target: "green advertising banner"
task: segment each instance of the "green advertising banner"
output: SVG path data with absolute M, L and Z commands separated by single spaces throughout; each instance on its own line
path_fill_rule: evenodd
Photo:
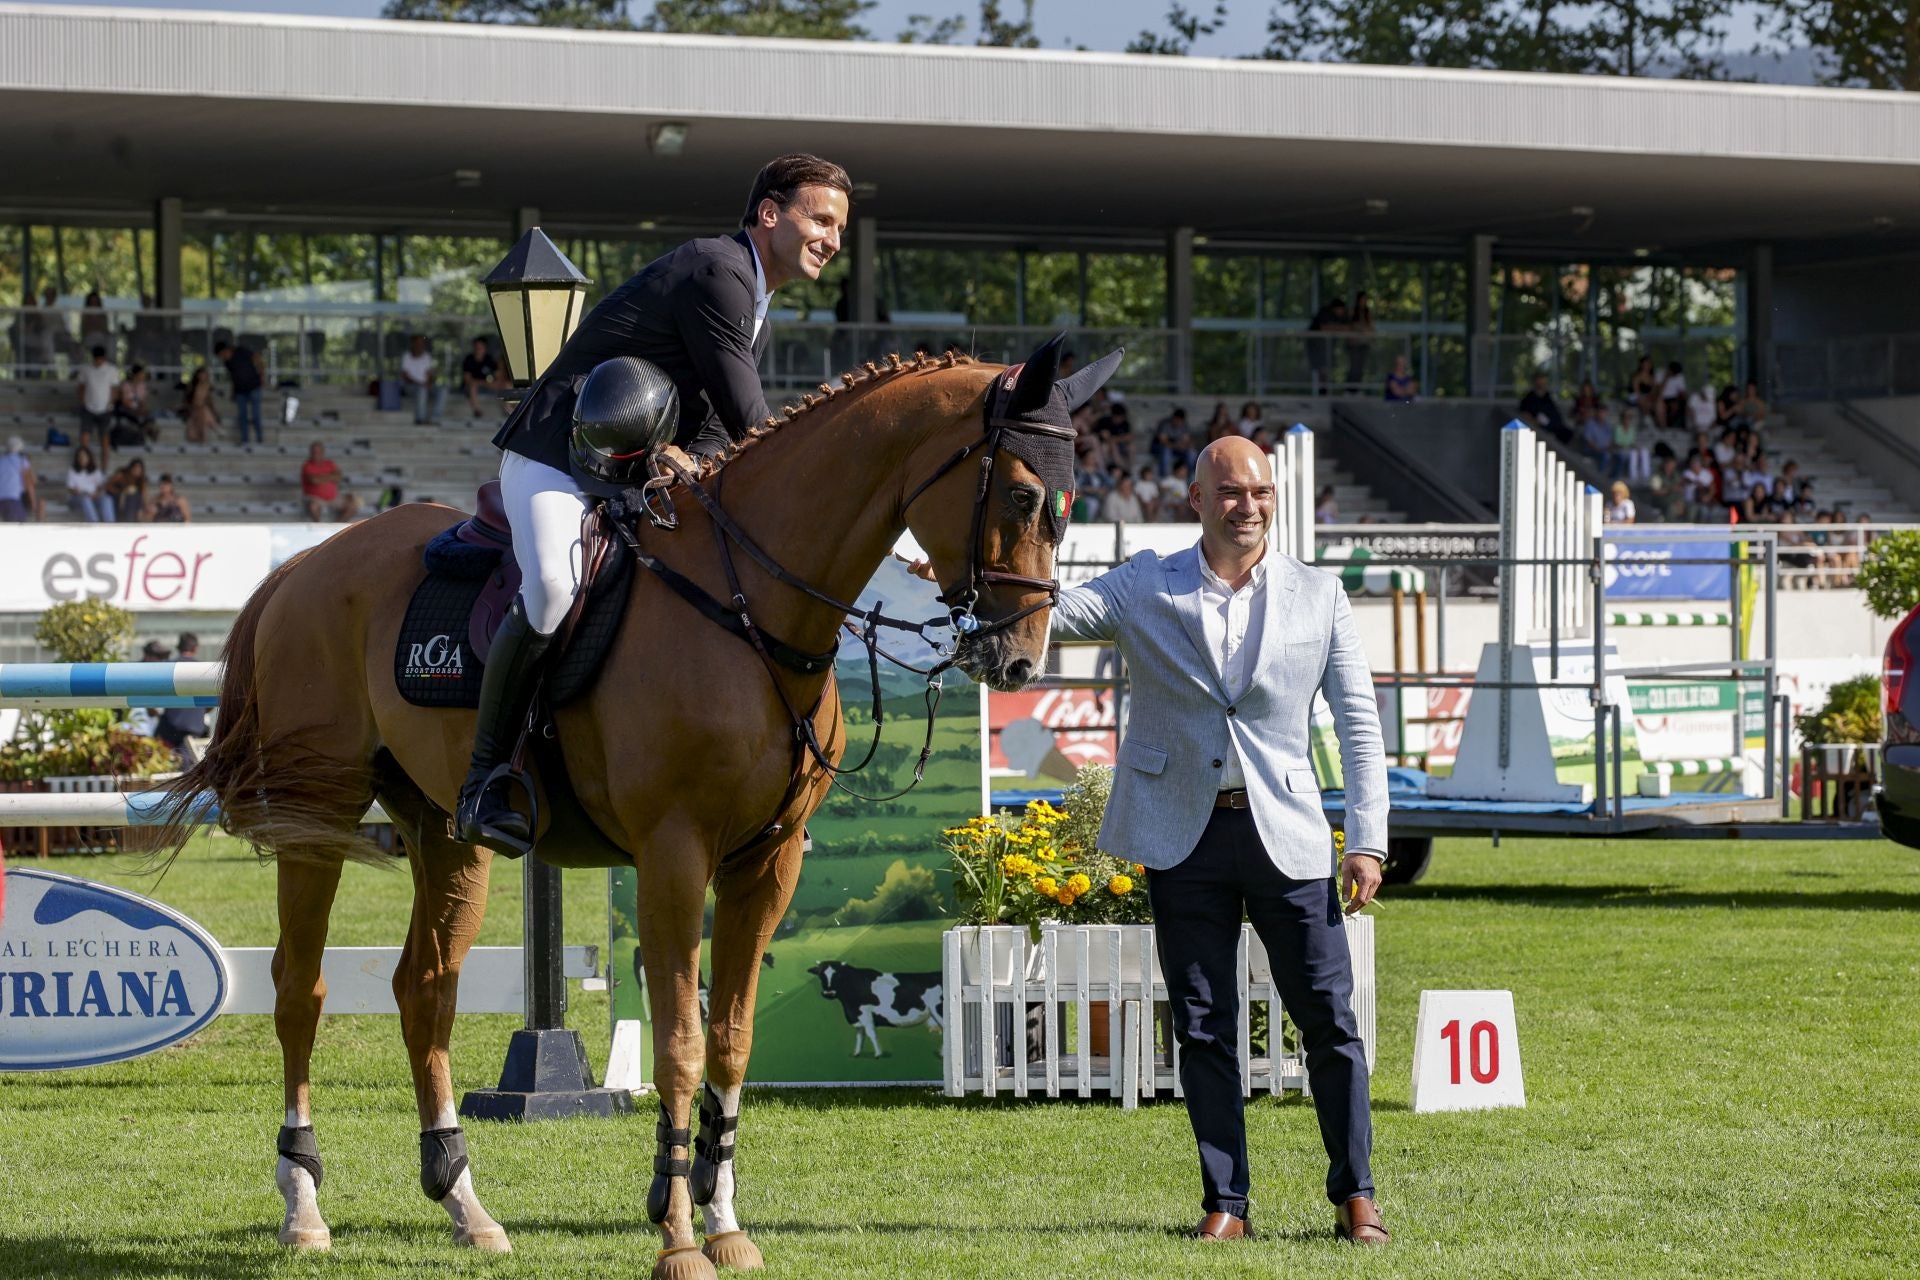
M 749 1080 L 756 1083 L 939 1083 L 942 1077 L 941 935 L 953 916 L 953 886 L 937 842 L 941 831 L 982 812 L 981 690 L 955 669 L 945 673 L 931 759 L 923 783 L 902 798 L 874 804 L 833 790 L 809 825 L 812 841 L 790 909 L 775 933 L 760 980 Z M 862 794 L 887 795 L 907 785 L 925 733 L 925 679 L 881 662 L 884 732 L 872 767 L 846 781 Z M 643 1069 L 651 1080 L 651 1021 L 638 962 L 634 872 L 625 868 L 608 873 L 612 1018 L 643 1022 Z M 851 761 L 858 761 L 872 737 L 871 686 L 864 646 L 844 637 L 837 666 Z M 910 576 L 903 565 L 888 559 L 859 598 L 864 605 L 879 599 L 892 617 L 925 618 L 943 613 L 935 586 Z M 918 638 L 887 633 L 881 643 L 903 660 L 923 667 L 937 657 Z

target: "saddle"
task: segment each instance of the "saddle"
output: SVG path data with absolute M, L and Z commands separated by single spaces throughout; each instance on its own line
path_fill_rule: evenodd
M 428 572 L 409 604 L 395 653 L 395 683 L 407 702 L 426 707 L 476 707 L 484 664 L 494 635 L 520 587 L 522 574 L 511 553 L 511 531 L 496 481 L 489 481 L 477 491 L 475 515 L 432 538 L 422 556 Z M 546 683 L 548 704 L 561 707 L 590 690 L 621 621 L 632 580 L 633 555 L 596 506 L 583 523 L 583 587 L 556 637 Z

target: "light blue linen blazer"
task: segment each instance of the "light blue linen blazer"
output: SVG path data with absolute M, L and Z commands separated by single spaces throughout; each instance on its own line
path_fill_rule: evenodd
M 1223 689 L 1206 646 L 1202 617 L 1200 549 L 1197 545 L 1162 559 L 1148 549 L 1083 586 L 1063 591 L 1051 617 L 1055 639 L 1112 641 L 1126 662 L 1131 686 L 1128 716 L 1099 842 L 1103 849 L 1154 870 L 1175 866 L 1189 856 L 1210 820 L 1230 742 L 1239 749 L 1252 815 L 1268 856 L 1283 875 L 1296 879 L 1326 878 L 1334 867 L 1331 834 L 1308 751 L 1314 692 L 1323 690 L 1334 719 L 1344 767 L 1347 850 L 1385 856 L 1388 798 L 1383 742 L 1370 674 L 1344 590 L 1335 577 L 1270 549 L 1267 555 L 1266 617 L 1248 688 Z

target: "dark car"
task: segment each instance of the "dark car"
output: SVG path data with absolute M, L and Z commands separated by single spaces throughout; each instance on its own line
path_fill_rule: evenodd
M 1911 848 L 1920 848 L 1920 674 L 1913 674 L 1914 650 L 1920 647 L 1920 605 L 1896 626 L 1886 646 L 1882 676 L 1884 707 L 1882 789 L 1876 801 L 1883 831 L 1890 838 Z

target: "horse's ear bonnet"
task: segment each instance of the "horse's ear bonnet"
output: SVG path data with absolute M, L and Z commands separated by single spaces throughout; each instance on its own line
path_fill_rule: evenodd
M 1054 545 L 1062 542 L 1074 497 L 1074 455 L 1071 417 L 1113 374 L 1124 356 L 1124 349 L 1116 350 L 1056 382 L 1066 336 L 1063 332 L 1047 342 L 1026 361 L 1005 410 L 1007 417 L 1051 428 L 1059 434 L 1008 432 L 1000 446 L 1028 466 L 1047 489 L 1045 518 Z

